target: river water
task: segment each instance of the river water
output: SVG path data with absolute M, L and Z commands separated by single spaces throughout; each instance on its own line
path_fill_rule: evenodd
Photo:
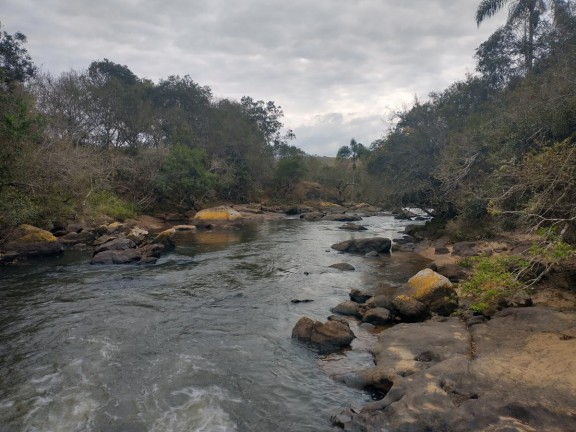
M 426 265 L 420 257 L 406 253 L 374 258 L 340 254 L 330 249 L 330 244 L 351 238 L 375 236 L 398 237 L 405 224 L 384 215 L 363 220 L 371 230 L 356 234 L 337 229 L 341 222 L 304 222 L 298 219 L 258 222 L 234 231 L 199 232 L 178 239 L 178 248 L 151 266 L 91 266 L 89 255 L 71 251 L 62 257 L 36 262 L 26 266 L 0 268 L 0 432 L 64 431 L 140 432 L 197 431 L 331 431 L 330 417 L 345 407 L 360 407 L 370 400 L 370 394 L 334 382 L 327 373 L 362 363 L 370 367 L 371 358 L 364 343 L 375 336 L 353 327 L 356 333 L 363 332 L 350 352 L 324 357 L 291 338 L 291 329 L 302 315 L 325 321 L 331 307 L 347 299 L 350 288 L 372 289 L 380 282 L 399 284 Z M 355 272 L 342 272 L 327 267 L 338 262 L 347 262 L 357 267 Z M 313 302 L 293 304 L 291 299 L 309 299 Z

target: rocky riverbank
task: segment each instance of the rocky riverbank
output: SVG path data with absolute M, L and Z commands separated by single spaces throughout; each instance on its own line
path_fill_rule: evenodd
M 350 299 L 330 309 L 337 315 L 330 317 L 327 324 L 314 323 L 319 329 L 336 320 L 340 334 L 326 332 L 316 344 L 323 353 L 330 335 L 346 346 L 351 339 L 342 339 L 341 335 L 348 335 L 353 321 L 366 323 L 353 326 L 356 333 L 384 326 L 371 350 L 375 366 L 350 371 L 330 373 L 335 380 L 349 386 L 366 390 L 378 395 L 377 399 L 360 410 L 346 409 L 333 417 L 333 423 L 347 431 L 359 432 L 386 431 L 394 432 L 551 431 L 576 430 L 576 269 L 572 262 L 551 272 L 529 298 L 522 301 L 523 307 L 502 306 L 485 314 L 476 314 L 465 307 L 469 303 L 457 285 L 471 274 L 472 270 L 458 265 L 458 261 L 481 254 L 518 254 L 528 250 L 533 240 L 516 237 L 495 241 L 452 243 L 445 238 L 434 241 L 407 236 L 391 245 L 398 253 L 418 253 L 431 260 L 430 265 L 398 288 L 384 284 L 369 291 L 351 290 Z M 336 249 L 365 254 L 370 251 L 342 247 Z M 302 338 L 297 325 L 292 337 Z

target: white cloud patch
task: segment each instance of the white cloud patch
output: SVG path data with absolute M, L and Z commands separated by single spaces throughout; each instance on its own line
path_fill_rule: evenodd
M 74 69 L 85 69 L 91 61 L 106 58 L 127 66 L 139 76 L 156 80 L 174 74 L 189 75 L 201 85 L 209 85 L 217 96 L 237 98 L 248 94 L 256 99 L 273 100 L 284 108 L 286 125 L 296 130 L 296 145 L 311 153 L 330 156 L 353 137 L 366 144 L 379 137 L 386 128 L 382 121 L 390 111 L 412 101 L 414 94 L 424 98 L 430 91 L 441 90 L 474 68 L 473 51 L 503 20 L 502 16 L 493 18 L 477 30 L 473 16 L 479 0 L 415 0 L 408 2 L 395 2 L 391 0 L 289 0 L 170 0 L 128 0 L 120 2 L 109 0 L 4 0 L 2 20 L 8 32 L 23 31 L 29 38 L 28 48 L 35 62 L 53 73 Z

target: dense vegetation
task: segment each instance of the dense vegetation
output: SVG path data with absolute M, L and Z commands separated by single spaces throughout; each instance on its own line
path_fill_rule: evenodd
M 11 226 L 25 222 L 42 224 L 67 219 L 129 218 L 139 211 L 198 208 L 212 203 L 285 200 L 366 201 L 392 208 L 416 206 L 448 220 L 456 238 L 481 236 L 522 225 L 574 227 L 576 216 L 576 20 L 570 2 L 522 0 L 512 1 L 481 0 L 476 18 L 478 25 L 505 5 L 511 6 L 508 21 L 476 50 L 477 72 L 397 114 L 396 122 L 384 137 L 366 146 L 351 140 L 333 159 L 311 157 L 288 143 L 295 135 L 290 131 L 283 133 L 282 109 L 273 102 L 256 101 L 247 96 L 238 101 L 213 97 L 211 90 L 188 77 L 171 76 L 156 83 L 136 76 L 129 68 L 105 59 L 91 63 L 86 71 L 71 71 L 56 77 L 37 71 L 24 47 L 25 36 L 3 32 L 0 41 L 0 226 Z

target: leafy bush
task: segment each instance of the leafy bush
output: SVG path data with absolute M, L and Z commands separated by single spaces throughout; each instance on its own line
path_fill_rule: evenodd
M 87 203 L 88 207 L 87 214 L 88 218 L 99 219 L 103 216 L 107 216 L 115 220 L 124 221 L 124 220 L 136 217 L 138 213 L 138 209 L 136 205 L 125 201 L 118 197 L 110 191 L 99 191 L 90 196 Z
M 459 262 L 460 265 L 468 268 L 475 267 L 475 273 L 467 280 L 460 285 L 463 294 L 472 296 L 471 310 L 483 313 L 488 311 L 502 303 L 507 303 L 516 296 L 527 292 L 529 288 L 541 280 L 550 270 L 554 266 L 559 264 L 564 260 L 572 258 L 576 255 L 576 249 L 563 241 L 557 232 L 557 227 L 538 229 L 541 241 L 533 243 L 526 257 L 518 255 L 483 256 L 468 258 Z
M 36 222 L 39 216 L 39 209 L 26 194 L 13 187 L 4 187 L 0 193 L 0 227 L 11 227 L 26 223 L 32 223 Z

